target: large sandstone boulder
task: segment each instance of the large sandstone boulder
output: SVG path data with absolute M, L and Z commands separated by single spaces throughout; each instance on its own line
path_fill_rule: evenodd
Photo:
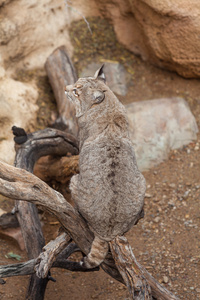
M 113 24 L 119 41 L 136 54 L 141 56 L 143 60 L 147 60 L 156 65 L 176 72 L 185 77 L 200 77 L 200 25 L 200 1 L 194 0 L 181 0 L 177 1 L 169 0 L 118 0 L 114 1 L 100 0 L 95 0 L 103 16 L 111 19 Z
M 177 149 L 194 141 L 197 137 L 198 128 L 194 117 L 190 110 L 186 101 L 182 98 L 170 98 L 172 99 L 162 98 L 164 99 L 159 99 L 137 102 L 126 105 L 130 127 L 130 137 L 133 143 L 136 155 L 138 166 L 141 171 L 147 170 L 152 167 L 158 164 L 168 157 L 170 150 Z
M 29 84 L 16 81 L 10 78 L 3 77 L 0 81 L 0 159 L 8 163 L 13 163 L 15 155 L 14 145 L 12 132 L 10 128 L 14 125 L 25 128 L 29 128 L 34 124 L 36 117 L 36 113 L 38 108 L 36 104 L 35 105 L 38 95 L 37 90 L 35 89 Z
M 61 45 L 65 45 L 70 55 L 72 54 L 73 50 L 69 36 L 68 31 L 71 22 L 84 17 L 102 15 L 112 20 L 117 36 L 119 41 L 136 54 L 158 66 L 175 71 L 186 77 L 200 77 L 200 71 L 199 65 L 200 59 L 200 1 L 194 0 L 189 1 L 185 0 L 176 1 L 170 0 L 118 0 L 114 1 L 100 0 L 74 0 L 73 2 L 61 0 L 43 0 L 39 1 L 33 0 L 29 1 L 21 0 L 16 1 L 6 0 L 0 0 L 0 53 L 6 69 L 12 69 L 17 67 L 40 68 L 44 63 L 46 59 L 54 49 Z
M 26 84 L 12 79 L 12 77 L 16 77 L 18 69 L 42 69 L 47 58 L 52 52 L 56 48 L 62 45 L 66 46 L 69 55 L 72 55 L 73 49 L 69 36 L 69 27 L 72 21 L 82 18 L 82 15 L 90 15 L 90 11 L 95 16 L 95 3 L 88 5 L 88 1 L 75 0 L 74 2 L 61 0 L 43 0 L 39 1 L 33 0 L 28 1 L 24 0 L 13 1 L 11 0 L 0 0 L 0 158 L 9 163 L 13 163 L 15 153 L 12 133 L 10 128 L 14 125 L 28 129 L 33 126 L 36 119 L 36 112 L 38 108 L 35 103 L 37 99 L 37 89 L 33 82 Z
M 69 55 L 72 55 L 73 49 L 69 36 L 69 27 L 72 21 L 82 18 L 82 14 L 84 15 L 96 14 L 95 7 L 95 3 L 89 5 L 87 0 L 83 4 L 81 0 L 70 1 L 58 0 L 43 0 L 39 1 L 35 0 L 27 1 L 26 0 L 10 1 L 0 0 L 0 51 L 2 60 L 6 69 L 25 68 L 43 68 L 45 62 L 47 58 L 52 52 L 56 48 L 62 45 L 66 46 Z M 78 11 L 74 8 L 77 7 Z

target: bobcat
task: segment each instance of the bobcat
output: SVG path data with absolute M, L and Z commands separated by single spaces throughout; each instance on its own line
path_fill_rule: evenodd
M 126 232 L 141 218 L 143 211 L 144 198 L 146 186 L 144 177 L 139 171 L 137 165 L 133 147 L 129 138 L 128 125 L 125 108 L 105 83 L 105 75 L 102 67 L 95 73 L 94 77 L 81 78 L 73 85 L 66 86 L 65 92 L 69 100 L 73 102 L 75 106 L 79 129 L 80 157 L 79 162 L 80 174 L 76 175 L 71 178 L 70 187 L 72 197 L 79 212 L 87 222 L 91 230 L 95 235 L 90 252 L 79 264 L 84 268 L 94 268 L 102 263 L 109 249 L 109 242 L 117 236 L 122 235 Z

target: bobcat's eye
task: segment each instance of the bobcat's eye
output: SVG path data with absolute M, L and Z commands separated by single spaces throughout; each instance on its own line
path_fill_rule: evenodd
M 78 97 L 77 89 L 75 87 L 72 92 L 73 92 L 74 96 Z

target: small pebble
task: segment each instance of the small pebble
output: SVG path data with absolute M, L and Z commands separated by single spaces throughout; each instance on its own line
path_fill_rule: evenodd
M 167 284 L 169 282 L 169 278 L 167 276 L 163 276 L 163 282 Z
M 170 188 L 175 188 L 177 186 L 173 183 L 172 183 L 170 184 L 169 185 Z
M 151 194 L 145 193 L 145 197 L 147 198 L 151 198 L 153 196 Z
M 187 198 L 190 192 L 190 190 L 188 190 L 184 193 L 183 198 L 186 199 Z
M 160 217 L 158 215 L 154 220 L 155 223 L 159 223 L 160 221 Z
M 175 202 L 174 204 L 173 200 L 170 200 L 168 203 L 169 206 L 174 207 L 175 207 Z

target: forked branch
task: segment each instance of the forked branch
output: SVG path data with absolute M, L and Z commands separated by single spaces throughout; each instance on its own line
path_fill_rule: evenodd
M 66 201 L 62 195 L 51 188 L 48 185 L 32 174 L 24 170 L 16 168 L 0 161 L 0 193 L 7 197 L 15 199 L 19 199 L 32 202 L 43 207 L 57 216 L 64 228 L 69 234 L 83 253 L 88 254 L 93 239 L 93 235 L 86 223 L 72 206 L 68 203 Z M 150 274 L 142 267 L 137 262 L 137 268 L 133 271 L 137 277 L 138 275 L 138 268 L 141 272 L 142 276 L 146 277 L 147 282 L 151 287 L 153 296 L 158 299 L 172 300 L 179 299 L 163 288 L 156 280 L 149 276 Z M 103 269 L 116 279 L 123 282 L 120 272 L 122 275 L 127 265 L 123 265 L 123 272 L 119 269 L 120 273 L 117 270 L 110 253 L 102 265 L 101 265 Z M 114 256 L 117 262 L 120 257 L 120 253 L 122 258 L 125 253 L 129 257 L 130 263 L 133 259 L 133 256 L 130 256 L 130 250 L 125 246 L 123 254 L 121 245 L 122 247 L 123 241 L 119 244 L 120 240 L 114 240 L 111 244 L 112 253 L 119 251 L 118 254 Z M 132 282 L 133 273 L 130 278 Z M 31 262 L 32 266 L 36 263 Z M 0 277 L 4 277 L 1 274 Z

